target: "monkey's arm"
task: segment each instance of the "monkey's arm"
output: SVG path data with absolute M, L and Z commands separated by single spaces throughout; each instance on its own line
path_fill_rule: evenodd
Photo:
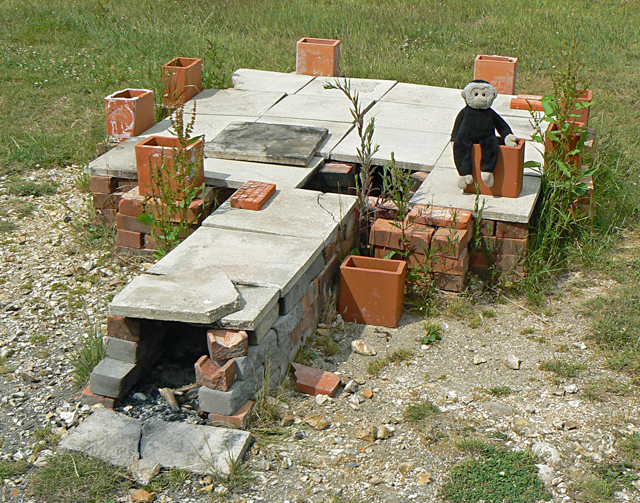
M 507 123 L 498 113 L 491 109 L 494 127 L 499 133 L 500 137 L 504 138 L 509 135 L 512 135 L 513 133 L 510 127 Z
M 453 130 L 451 134 L 451 141 L 456 141 L 456 138 L 460 128 L 462 122 L 466 113 L 467 108 L 465 106 L 465 108 L 461 110 L 457 116 L 455 121 Z

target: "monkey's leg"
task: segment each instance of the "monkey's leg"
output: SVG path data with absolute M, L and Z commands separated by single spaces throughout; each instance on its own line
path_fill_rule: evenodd
M 460 140 L 453 143 L 454 160 L 459 176 L 457 183 L 458 188 L 463 189 L 468 185 L 473 184 L 472 169 L 472 160 L 471 156 L 473 145 L 472 141 L 464 140 Z
M 493 173 L 498 160 L 499 148 L 498 138 L 494 136 L 480 141 L 481 151 L 481 164 L 480 166 L 481 172 Z

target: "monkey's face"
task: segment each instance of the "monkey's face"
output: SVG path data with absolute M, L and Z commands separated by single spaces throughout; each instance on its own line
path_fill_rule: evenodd
M 468 106 L 475 109 L 486 109 L 490 108 L 497 95 L 497 91 L 491 84 L 485 83 L 479 83 L 471 82 L 466 86 L 462 92 L 462 96 L 465 100 Z

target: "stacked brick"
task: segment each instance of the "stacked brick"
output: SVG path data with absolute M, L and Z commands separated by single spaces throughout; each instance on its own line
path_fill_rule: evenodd
M 107 321 L 106 356 L 93 370 L 90 377 L 89 385 L 84 391 L 81 399 L 83 403 L 90 404 L 101 403 L 106 406 L 112 408 L 118 399 L 122 398 L 138 380 L 160 357 L 164 349 L 163 342 L 167 324 L 155 321 L 121 317 L 117 316 L 109 316 Z
M 470 268 L 475 274 L 486 275 L 492 267 L 497 273 L 508 276 L 515 275 L 524 276 L 524 261 L 528 244 L 528 224 L 488 220 L 481 220 L 481 248 L 474 250 L 470 258 Z
M 153 201 L 139 194 L 138 186 L 136 186 L 120 197 L 116 219 L 116 241 L 117 251 L 121 253 L 152 254 L 157 248 L 157 244 L 151 233 L 151 226 L 140 222 L 137 218 L 146 210 L 152 212 L 156 211 Z M 193 231 L 206 217 L 206 209 L 209 208 L 214 194 L 213 189 L 206 188 L 204 200 L 201 194 L 191 203 L 187 212 L 187 218 L 191 225 Z M 174 218 L 180 218 L 179 214 Z
M 115 177 L 94 175 L 90 177 L 89 186 L 92 196 L 93 206 L 97 213 L 103 217 L 107 223 L 112 224 L 116 223 L 116 216 L 121 198 L 134 187 L 137 186 L 137 181 Z
M 416 205 L 402 222 L 387 220 L 380 218 L 375 221 L 370 234 L 370 243 L 374 248 L 375 256 L 381 258 L 388 257 L 391 253 L 395 259 L 406 258 L 409 267 L 413 272 L 424 276 L 433 281 L 438 288 L 449 291 L 461 291 L 464 287 L 465 278 L 469 265 L 469 256 L 467 247 L 473 235 L 473 220 L 471 211 L 429 206 Z

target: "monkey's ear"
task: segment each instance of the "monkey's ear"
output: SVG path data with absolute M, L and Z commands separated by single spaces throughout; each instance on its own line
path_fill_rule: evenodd
M 461 92 L 461 96 L 466 102 L 466 93 L 464 89 Z

